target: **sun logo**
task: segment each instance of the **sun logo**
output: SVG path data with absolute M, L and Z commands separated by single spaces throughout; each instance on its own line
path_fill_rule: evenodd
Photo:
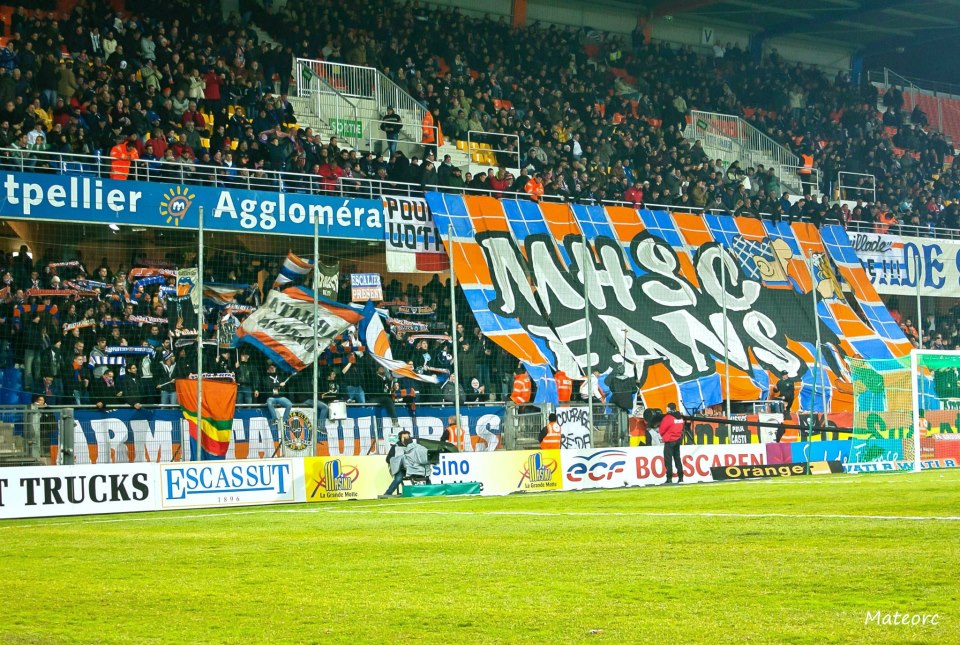
M 195 198 L 195 194 L 190 194 L 187 187 L 178 186 L 167 191 L 163 196 L 165 201 L 161 201 L 160 206 L 160 215 L 166 217 L 166 224 L 172 223 L 177 227 L 186 214 L 192 202 Z

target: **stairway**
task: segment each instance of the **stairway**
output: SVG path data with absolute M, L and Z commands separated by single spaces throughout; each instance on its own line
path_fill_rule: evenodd
M 804 181 L 797 171 L 801 162 L 796 155 L 738 116 L 713 113 L 694 110 L 682 135 L 692 144 L 699 140 L 710 159 L 720 158 L 728 165 L 738 160 L 742 168 L 755 167 L 761 164 L 777 169 L 782 190 L 796 195 L 811 194 L 815 197 L 819 197 L 819 187 L 808 181 Z

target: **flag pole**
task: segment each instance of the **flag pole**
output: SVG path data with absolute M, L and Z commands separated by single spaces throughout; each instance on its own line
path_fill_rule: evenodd
M 815 336 L 816 348 L 813 379 L 813 388 L 811 394 L 811 400 L 808 423 L 808 440 L 813 436 L 814 428 L 814 410 L 816 398 L 816 390 L 819 379 L 819 373 L 821 369 L 820 360 L 820 349 L 821 341 L 817 293 L 817 281 L 815 269 L 815 260 L 813 251 L 810 251 L 809 263 L 811 278 L 811 292 L 813 303 L 813 320 L 815 328 Z
M 581 262 L 581 269 L 583 273 L 583 282 L 586 350 L 587 358 L 586 374 L 588 411 L 588 430 L 592 438 L 594 425 L 592 380 L 592 368 L 591 337 L 588 288 L 589 284 L 589 273 L 587 269 L 588 255 L 587 237 L 583 232 L 582 239 Z
M 459 379 L 457 325 L 455 281 L 456 277 L 454 265 L 453 247 L 454 249 L 453 225 L 451 220 L 448 226 L 448 253 L 450 268 L 450 290 L 451 308 L 453 359 L 454 394 L 455 399 L 454 403 L 456 422 L 456 427 L 461 430 L 460 425 L 461 420 L 460 411 L 460 386 Z
M 921 274 L 922 268 L 920 255 L 919 256 L 919 251 L 916 257 L 915 275 L 916 279 L 916 292 L 917 314 L 918 344 L 920 349 L 924 349 L 923 339 L 924 329 L 924 323 L 922 319 L 921 296 Z
M 313 236 L 313 288 L 314 292 L 313 303 L 313 379 L 313 431 L 309 440 L 310 455 L 315 457 L 317 439 L 320 429 L 318 421 L 318 412 L 319 408 L 318 363 L 319 356 L 318 347 L 319 289 L 319 216 L 315 214 L 313 218 L 314 227 Z
M 203 238 L 203 228 L 204 208 L 200 205 L 199 209 L 198 234 L 198 282 L 197 287 L 199 296 L 197 342 L 197 398 L 196 421 L 196 460 L 201 462 L 203 458 L 202 449 L 202 430 L 203 350 L 203 333 L 204 321 L 203 298 L 204 267 L 203 258 L 204 249 Z
M 721 294 L 723 325 L 723 337 L 724 355 L 725 405 L 726 417 L 728 421 L 732 419 L 731 408 L 730 381 L 730 367 L 729 362 L 727 310 L 726 289 L 727 278 L 726 273 L 725 258 L 726 252 L 721 244 Z

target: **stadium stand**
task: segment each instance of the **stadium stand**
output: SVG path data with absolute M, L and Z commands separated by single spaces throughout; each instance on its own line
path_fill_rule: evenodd
M 898 92 L 879 93 L 873 84 L 854 85 L 842 74 L 830 79 L 819 69 L 788 62 L 774 52 L 757 62 L 734 46 L 720 60 L 664 43 L 646 43 L 639 33 L 628 44 L 613 36 L 597 42 L 573 28 L 530 26 L 517 33 L 506 22 L 468 17 L 455 10 L 388 2 L 336 3 L 292 0 L 277 14 L 249 5 L 252 22 L 222 21 L 210 5 L 173 1 L 119 15 L 106 3 L 79 3 L 65 16 L 19 8 L 9 15 L 10 34 L 0 55 L 0 167 L 38 173 L 73 172 L 109 177 L 346 194 L 423 191 L 428 185 L 455 192 L 528 193 L 540 183 L 544 200 L 666 205 L 692 211 L 703 209 L 761 218 L 859 223 L 892 232 L 900 224 L 927 230 L 960 228 L 960 169 L 953 163 L 954 150 L 943 133 L 900 116 L 911 108 Z M 134 258 L 126 267 L 94 262 L 88 274 L 77 255 L 29 259 L 24 253 L 4 258 L 0 364 L 25 368 L 25 389 L 44 387 L 42 376 L 50 373 L 63 400 L 85 401 L 98 335 L 109 335 L 108 344 L 155 348 L 151 374 L 161 374 L 163 358 L 177 347 L 161 347 L 166 324 L 116 324 L 141 315 L 166 320 L 168 313 L 155 295 L 171 281 L 163 273 L 139 295 L 129 292 L 145 267 Z M 508 174 L 490 142 L 483 142 L 472 160 L 490 166 L 490 172 L 462 175 L 446 161 L 431 168 L 415 160 L 348 148 L 301 125 L 289 99 L 295 56 L 374 66 L 439 115 L 442 131 L 456 143 L 471 129 L 520 137 L 520 175 Z M 739 115 L 799 155 L 811 155 L 822 172 L 821 199 L 786 195 L 774 169 L 713 159 L 683 136 L 692 108 Z M 450 306 L 447 286 L 393 283 L 385 296 L 395 306 L 433 309 L 424 340 L 395 330 L 395 353 L 419 368 L 450 369 L 452 340 L 441 322 Z M 479 334 L 472 319 L 456 331 L 466 387 L 477 377 L 487 397 L 506 398 L 516 362 Z M 267 286 L 252 263 L 210 257 L 211 280 L 253 286 L 238 291 L 236 305 L 255 306 Z M 60 289 L 61 276 L 89 292 L 89 297 L 61 311 L 26 293 L 27 289 Z M 924 325 L 928 346 L 960 347 L 957 310 Z M 836 202 L 838 171 L 874 176 L 875 190 L 847 188 L 846 202 Z M 362 349 L 354 338 L 329 349 L 323 363 L 332 367 L 359 360 Z M 362 361 L 362 384 L 373 383 L 374 367 Z M 271 281 L 279 258 L 263 258 Z M 257 356 L 254 379 L 262 378 L 264 359 Z M 902 329 L 917 338 L 912 321 L 902 320 Z M 307 377 L 290 388 L 310 391 Z M 268 43 L 254 23 L 278 43 Z

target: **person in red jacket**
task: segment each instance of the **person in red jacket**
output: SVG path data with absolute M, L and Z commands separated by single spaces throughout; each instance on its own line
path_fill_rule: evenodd
M 643 185 L 639 182 L 634 182 L 632 186 L 628 188 L 624 195 L 624 201 L 631 203 L 635 208 L 641 206 L 644 201 Z
M 677 483 L 683 483 L 683 473 L 680 452 L 684 425 L 675 403 L 668 403 L 667 412 L 660 421 L 659 432 L 663 441 L 664 457 L 666 472 L 666 484 L 672 484 L 674 464 L 677 470 Z
M 511 178 L 507 174 L 503 168 L 500 168 L 496 175 L 489 180 L 490 188 L 495 198 L 502 198 L 504 192 L 510 188 L 513 182 Z

